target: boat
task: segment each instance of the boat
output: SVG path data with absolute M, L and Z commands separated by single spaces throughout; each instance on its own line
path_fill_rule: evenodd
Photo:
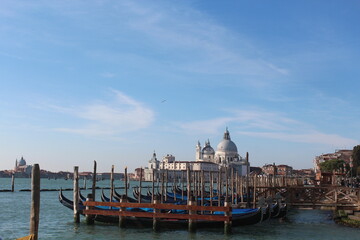
M 261 222 L 268 211 L 268 208 L 259 207 L 254 209 L 233 209 L 232 214 L 232 225 L 237 226 L 255 224 Z M 176 228 L 188 227 L 188 219 L 165 218 L 161 218 L 159 221 L 161 227 Z M 152 226 L 153 222 L 153 218 L 130 217 L 126 217 L 126 223 L 130 225 L 139 226 Z M 224 223 L 225 222 L 221 221 L 197 220 L 196 223 L 197 227 L 209 228 L 210 227 L 223 227 Z M 114 224 L 119 222 L 119 216 L 99 215 L 99 214 L 94 216 L 94 220 L 99 222 L 108 223 L 112 223 Z M 73 201 L 69 199 L 64 196 L 62 190 L 60 190 L 59 195 L 59 201 L 66 207 L 73 210 Z M 143 212 L 153 212 L 153 209 L 149 208 L 127 208 L 126 211 Z M 93 209 L 100 210 L 116 210 L 120 208 L 110 207 L 97 206 Z M 83 216 L 83 211 L 85 207 L 82 201 L 79 201 L 79 211 Z M 224 215 L 224 212 L 216 212 L 210 213 L 209 211 L 208 215 Z M 167 212 L 171 213 L 175 213 L 176 211 L 169 210 L 171 211 L 164 210 Z M 179 211 L 176 213 L 186 213 L 186 212 Z

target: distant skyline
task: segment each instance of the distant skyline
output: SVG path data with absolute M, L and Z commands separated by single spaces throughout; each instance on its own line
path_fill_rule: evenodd
M 340 149 L 351 149 L 360 142 L 360 81 L 359 52 L 360 30 L 357 26 L 360 21 L 360 2 L 355 0 L 255 1 L 230 0 L 226 1 L 193 0 L 175 1 L 104 1 L 19 1 L 3 0 L 0 6 L 0 169 L 13 169 L 16 160 L 23 156 L 29 164 L 39 163 L 41 168 L 51 171 L 72 171 L 77 164 L 80 171 L 91 171 L 96 159 L 99 172 L 108 172 L 114 164 L 116 172 L 122 172 L 126 165 L 132 171 L 135 167 L 146 166 L 155 150 L 159 159 L 171 153 L 180 161 L 195 161 L 195 147 L 198 141 L 203 145 L 208 138 L 215 150 L 227 126 L 241 156 L 249 152 L 251 166 L 262 166 L 267 163 L 286 164 L 298 169 L 313 167 L 314 156 Z

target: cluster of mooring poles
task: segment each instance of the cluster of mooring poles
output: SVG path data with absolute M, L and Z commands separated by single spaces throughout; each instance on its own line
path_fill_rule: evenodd
M 290 186 L 299 184 L 299 181 L 294 178 L 269 176 L 241 176 L 234 168 L 222 167 L 217 171 L 199 171 L 191 170 L 188 166 L 186 170 L 180 171 L 161 169 L 152 173 L 151 192 L 149 185 L 146 201 L 143 194 L 143 180 L 142 171 L 140 171 L 138 186 L 132 188 L 135 199 L 129 196 L 129 183 L 128 179 L 127 168 L 125 168 L 124 181 L 124 194 L 119 197 L 117 201 L 112 200 L 117 193 L 114 190 L 114 165 L 111 169 L 110 182 L 110 198 L 108 202 L 95 202 L 96 178 L 96 161 L 94 161 L 94 169 L 93 176 L 92 193 L 87 195 L 86 201 L 82 202 L 85 208 L 82 212 L 86 217 L 86 224 L 93 224 L 95 216 L 104 215 L 113 215 L 118 216 L 118 222 L 120 227 L 125 227 L 128 217 L 153 218 L 153 229 L 158 230 L 162 218 L 173 219 L 186 219 L 188 223 L 188 227 L 189 231 L 195 231 L 197 220 L 220 221 L 224 221 L 224 230 L 226 233 L 231 232 L 232 222 L 232 208 L 256 208 L 261 197 L 275 197 L 276 191 L 270 192 L 271 187 Z M 73 206 L 75 222 L 80 222 L 79 197 L 79 169 L 75 165 L 74 170 Z M 148 208 L 153 209 L 153 212 L 143 212 L 127 211 L 127 208 Z M 168 189 L 173 192 L 172 198 L 178 201 L 182 201 L 181 205 L 167 202 L 169 194 Z M 163 209 L 174 210 L 185 210 L 185 214 L 164 213 Z M 223 215 L 217 216 L 209 214 L 205 215 L 204 212 L 212 213 L 217 211 L 223 212 Z M 96 208 L 98 206 L 104 206 L 109 207 L 110 211 Z M 115 208 L 119 210 L 111 210 Z

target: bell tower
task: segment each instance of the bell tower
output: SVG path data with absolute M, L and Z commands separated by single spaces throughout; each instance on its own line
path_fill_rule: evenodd
M 196 161 L 200 161 L 202 158 L 201 150 L 202 150 L 199 140 L 196 146 L 196 154 L 195 159 Z

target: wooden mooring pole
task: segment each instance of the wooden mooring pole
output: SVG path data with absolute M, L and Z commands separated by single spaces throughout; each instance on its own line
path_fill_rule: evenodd
M 127 199 L 128 197 L 128 177 L 127 172 L 127 168 L 126 166 L 124 172 L 124 176 L 125 180 L 124 178 L 125 184 L 125 195 Z
M 222 173 L 222 167 L 220 167 L 219 170 L 218 174 L 217 189 L 218 202 L 218 206 L 221 206 L 221 199 L 222 191 L 221 187 L 222 183 L 222 177 L 221 179 Z
M 73 180 L 74 184 L 73 193 L 73 203 L 74 217 L 74 221 L 75 223 L 79 223 L 80 222 L 79 205 L 79 179 L 78 170 L 78 166 L 75 166 L 74 169 L 74 173 Z
M 196 220 L 193 219 L 189 219 L 188 222 L 188 231 L 191 232 L 195 232 L 196 230 Z M 196 206 L 197 204 L 197 202 L 193 196 L 189 198 L 188 205 L 191 206 Z M 197 214 L 195 213 L 197 212 L 193 210 L 189 210 L 189 215 Z
M 97 164 L 95 160 L 94 161 L 94 166 L 92 180 L 92 197 L 95 202 L 96 197 L 95 199 L 96 180 L 96 176 L 97 174 L 96 172 Z
M 153 169 L 152 172 L 152 192 L 151 201 L 154 202 L 155 190 L 155 169 Z
M 12 177 L 11 186 L 11 192 L 14 192 L 14 187 L 15 175 L 16 174 L 12 173 Z
M 140 167 L 140 171 L 139 184 L 139 190 L 138 203 L 141 203 L 141 199 L 142 189 L 142 167 Z
M 86 217 L 86 222 L 89 226 L 90 225 L 94 224 L 94 215 L 87 214 Z M 93 197 L 92 194 L 88 194 L 86 200 L 87 201 L 93 201 Z M 90 210 L 94 207 L 90 206 L 86 206 L 86 210 Z
M 187 171 L 186 169 L 187 173 L 187 203 L 189 204 L 191 193 L 191 179 L 190 168 L 191 167 L 187 166 Z
M 226 220 L 224 223 L 224 233 L 227 234 L 231 233 L 232 229 L 232 221 L 230 220 Z M 232 214 L 232 211 L 231 210 L 229 211 L 224 212 L 224 215 L 231 218 Z M 224 205 L 226 207 L 227 207 L 231 206 L 231 202 L 230 204 L 229 199 L 226 199 Z
M 155 215 L 160 212 L 160 210 L 156 208 L 153 209 L 154 214 L 153 221 L 153 229 L 154 231 L 158 231 L 159 229 L 159 220 Z M 157 196 L 155 196 L 153 202 L 155 204 L 159 204 L 160 202 L 159 197 Z
M 112 165 L 110 179 L 110 202 L 114 201 L 113 200 L 114 186 L 114 165 Z
M 251 207 L 250 192 L 250 186 L 249 186 L 250 184 L 249 179 L 250 175 L 248 171 L 247 173 L 246 178 L 246 194 L 247 204 L 247 208 L 250 208 Z M 247 151 L 246 156 L 246 162 L 249 162 L 249 155 Z
M 126 225 L 126 217 L 120 214 L 119 217 L 119 227 L 124 228 Z M 120 203 L 125 203 L 129 200 L 127 200 L 127 196 L 126 195 L 122 195 L 120 199 Z M 126 210 L 126 208 L 124 207 L 120 207 L 119 212 L 120 210 L 120 213 Z
M 32 171 L 32 176 L 31 197 L 31 201 L 30 222 L 30 235 L 34 235 L 34 240 L 37 240 L 38 238 L 39 215 L 40 209 L 40 169 L 39 164 L 34 164 Z
M 85 191 L 87 187 L 86 184 L 86 176 L 84 176 L 83 179 L 84 183 L 83 181 L 83 188 Z

